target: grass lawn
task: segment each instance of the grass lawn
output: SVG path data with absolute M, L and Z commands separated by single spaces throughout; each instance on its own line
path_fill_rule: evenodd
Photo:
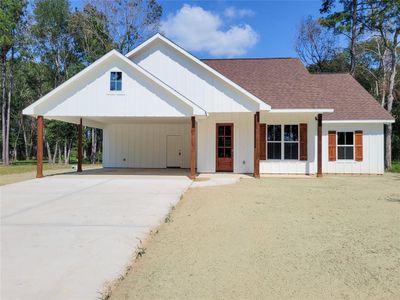
M 10 166 L 0 166 L 0 185 L 3 185 L 18 182 L 35 178 L 36 174 L 36 161 L 19 161 L 14 163 Z M 76 164 L 67 164 L 69 165 L 61 164 L 52 164 L 44 163 L 43 169 L 45 176 L 68 172 L 72 172 L 76 171 Z M 82 169 L 101 167 L 101 165 L 84 164 Z
M 298 179 L 279 178 L 245 179 L 234 185 L 189 189 L 170 216 L 143 246 L 142 252 L 143 256 L 134 262 L 133 267 L 124 280 L 118 284 L 110 298 L 115 300 L 120 299 L 400 299 L 400 173 L 381 176 L 327 176 L 322 178 Z
M 392 164 L 391 172 L 396 173 L 400 173 L 400 161 L 393 161 Z

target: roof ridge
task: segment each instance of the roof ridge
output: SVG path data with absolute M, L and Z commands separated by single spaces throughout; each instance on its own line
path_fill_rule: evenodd
M 277 59 L 275 60 L 292 59 L 299 60 L 299 58 L 295 57 L 255 57 L 253 58 L 248 57 L 244 58 L 204 58 L 200 59 L 203 61 L 210 60 L 272 60 Z
M 350 75 L 350 73 L 348 72 L 342 71 L 344 72 L 327 72 L 313 73 L 309 72 L 311 76 L 312 75 Z

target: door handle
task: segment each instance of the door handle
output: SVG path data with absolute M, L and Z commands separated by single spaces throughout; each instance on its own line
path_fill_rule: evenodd
M 181 156 L 181 150 L 179 150 L 179 156 Z

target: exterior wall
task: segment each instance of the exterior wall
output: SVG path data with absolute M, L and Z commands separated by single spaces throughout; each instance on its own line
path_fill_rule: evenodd
M 148 123 L 136 123 L 132 124 L 108 125 L 103 131 L 103 167 L 142 168 L 166 168 L 166 163 L 167 159 L 166 155 L 167 144 L 166 146 L 167 135 L 181 135 L 183 148 L 182 151 L 182 168 L 190 168 L 190 123 L 178 124 L 174 124 L 166 123 L 162 124 Z
M 253 173 L 254 159 L 254 113 L 226 113 L 224 114 L 210 114 L 208 118 L 197 120 L 197 172 L 210 173 L 215 172 L 216 166 L 216 123 L 234 123 L 234 173 Z
M 208 112 L 245 112 L 258 110 L 258 104 L 244 95 L 237 91 L 217 77 L 167 45 L 157 41 L 157 45 L 144 50 L 132 59 L 133 61 L 183 95 L 197 104 Z
M 103 167 L 166 168 L 166 143 L 167 135 L 181 135 L 183 144 L 182 155 L 182 168 L 190 168 L 190 122 L 184 123 L 142 123 L 109 125 L 104 128 L 103 135 Z M 382 124 L 331 124 L 323 123 L 323 173 L 380 174 L 384 173 L 384 140 Z M 215 173 L 216 157 L 216 123 L 234 123 L 234 173 L 253 173 L 254 137 L 254 113 L 222 113 L 220 114 L 211 114 L 206 118 L 199 118 L 196 125 L 197 131 L 197 171 L 203 173 Z M 260 161 L 260 173 L 269 174 L 315 174 L 317 167 L 317 124 L 314 114 L 282 114 L 262 113 L 259 122 L 269 124 L 289 124 L 308 123 L 308 161 L 274 160 L 268 160 Z M 328 130 L 343 131 L 363 130 L 363 161 L 328 161 Z
M 260 161 L 260 173 L 269 174 L 312 174 L 316 173 L 317 169 L 317 122 L 315 119 L 316 115 L 311 113 L 261 113 L 260 122 L 269 125 L 278 125 L 291 124 L 308 123 L 307 130 L 308 150 L 307 161 L 293 160 L 264 160 Z
M 105 62 L 94 70 L 89 71 L 84 77 L 79 80 L 74 82 L 67 86 L 47 101 L 39 105 L 41 111 L 47 116 L 116 116 L 120 117 L 129 116 L 145 117 L 158 116 L 162 116 L 166 117 L 173 116 L 188 116 L 192 115 L 192 108 L 161 87 L 127 64 L 119 59 L 113 58 Z M 110 91 L 110 71 L 122 71 L 122 91 Z
M 383 124 L 335 124 L 323 123 L 323 173 L 336 173 L 340 174 L 342 173 L 365 174 L 384 174 L 384 137 Z M 341 131 L 348 131 L 363 130 L 363 161 L 358 162 L 353 160 L 349 161 L 339 161 L 341 160 L 331 161 L 328 160 L 328 130 Z

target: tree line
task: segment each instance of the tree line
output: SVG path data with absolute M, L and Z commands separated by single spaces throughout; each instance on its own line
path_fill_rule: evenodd
M 124 54 L 158 31 L 162 8 L 155 0 L 84 0 L 81 8 L 72 8 L 69 0 L 0 0 L 0 9 L 1 102 L 2 112 L 2 157 L 3 165 L 9 165 L 11 160 L 26 160 L 35 159 L 36 149 L 36 121 L 32 118 L 21 114 L 23 109 L 89 65 L 112 49 L 116 49 Z M 46 120 L 44 137 L 46 157 L 49 163 L 69 163 L 76 155 L 77 130 L 76 125 L 52 120 Z M 94 163 L 101 158 L 102 133 L 99 129 L 84 127 L 84 157 Z
M 301 21 L 295 45 L 298 55 L 307 66 L 310 72 L 318 73 L 327 72 L 348 72 L 389 112 L 397 119 L 394 124 L 385 125 L 385 167 L 390 170 L 392 160 L 400 160 L 400 76 L 399 72 L 400 36 L 400 0 L 322 0 L 319 18 L 308 17 Z M 349 46 L 339 47 L 343 42 Z

